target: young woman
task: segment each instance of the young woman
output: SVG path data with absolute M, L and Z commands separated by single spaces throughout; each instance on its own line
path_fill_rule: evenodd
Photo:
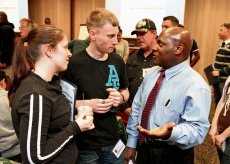
M 12 108 L 12 117 L 15 130 L 20 142 L 21 155 L 24 163 L 75 163 L 77 156 L 77 149 L 75 141 L 73 138 L 80 132 L 92 129 L 94 126 L 92 112 L 89 116 L 83 115 L 76 117 L 72 123 L 70 120 L 70 106 L 68 101 L 62 93 L 59 79 L 56 75 L 58 72 L 63 71 L 67 68 L 71 54 L 68 49 L 68 41 L 66 35 L 61 30 L 51 26 L 44 25 L 31 30 L 26 38 L 19 38 L 16 41 L 13 62 L 13 70 L 14 76 L 12 85 L 13 85 L 9 93 L 9 97 Z

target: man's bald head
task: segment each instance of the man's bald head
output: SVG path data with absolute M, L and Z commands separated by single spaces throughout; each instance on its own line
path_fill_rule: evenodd
M 185 29 L 178 27 L 174 27 L 176 28 L 170 28 L 163 32 L 162 31 L 162 35 L 166 35 L 165 36 L 182 44 L 183 46 L 184 47 L 182 52 L 183 52 L 186 57 L 188 57 L 192 47 L 192 43 L 193 41 L 191 37 L 190 32 Z
M 159 62 L 154 64 L 158 64 L 166 69 L 174 66 L 186 60 L 187 60 L 190 51 L 192 46 L 192 39 L 189 32 L 188 31 L 184 29 L 179 27 L 174 27 L 176 28 L 171 28 L 167 29 L 160 34 L 158 38 L 158 43 L 157 50 L 159 54 L 157 56 L 157 60 L 155 61 Z

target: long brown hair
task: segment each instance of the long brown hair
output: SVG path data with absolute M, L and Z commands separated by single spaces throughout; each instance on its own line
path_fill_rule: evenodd
M 20 37 L 15 40 L 15 45 L 13 59 L 12 63 L 13 71 L 13 79 L 12 86 L 9 92 L 9 96 L 10 104 L 12 103 L 14 95 L 20 84 L 23 79 L 27 77 L 31 70 L 34 69 L 34 65 L 41 55 L 41 45 L 48 44 L 50 44 L 51 47 L 55 48 L 58 43 L 64 38 L 64 34 L 62 30 L 49 25 L 43 25 L 34 28 L 30 31 L 27 37 Z

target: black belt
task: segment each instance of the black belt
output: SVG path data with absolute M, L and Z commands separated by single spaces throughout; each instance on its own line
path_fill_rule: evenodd
M 144 143 L 145 143 L 145 144 L 153 146 L 159 148 L 163 148 L 172 147 L 172 145 L 169 145 L 167 142 L 163 141 L 159 141 L 147 138 L 146 139 Z

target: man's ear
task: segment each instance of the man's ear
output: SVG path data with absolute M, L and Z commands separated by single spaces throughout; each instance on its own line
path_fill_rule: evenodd
M 175 54 L 177 55 L 182 53 L 184 47 L 183 44 L 179 43 L 176 47 Z
M 153 33 L 156 37 L 157 39 L 157 33 L 154 29 Z
M 44 52 L 44 53 L 49 59 L 52 55 L 53 51 L 53 48 L 49 45 L 51 44 L 46 44 L 41 47 L 43 52 Z
M 90 40 L 96 40 L 96 31 L 93 29 L 89 31 Z

